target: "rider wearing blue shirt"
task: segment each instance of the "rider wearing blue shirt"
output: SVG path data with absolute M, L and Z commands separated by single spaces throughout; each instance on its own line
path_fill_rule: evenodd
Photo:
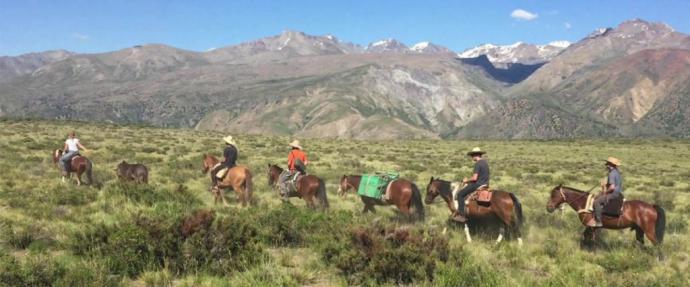
M 623 196 L 623 192 L 622 177 L 618 168 L 621 164 L 620 160 L 610 157 L 606 161 L 606 166 L 608 170 L 607 182 L 604 188 L 605 193 L 597 198 L 594 202 L 594 210 L 595 220 L 594 227 L 603 227 L 601 218 L 604 205 L 611 200 L 620 200 Z

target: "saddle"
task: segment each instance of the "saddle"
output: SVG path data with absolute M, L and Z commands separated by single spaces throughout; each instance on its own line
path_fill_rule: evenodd
M 466 204 L 473 200 L 477 201 L 478 204 L 486 206 L 490 205 L 490 203 L 492 196 L 492 191 L 490 190 L 488 185 L 482 185 L 475 191 L 466 197 Z
M 65 168 L 66 170 L 71 172 L 72 170 L 72 161 L 73 161 L 78 158 L 82 157 L 82 155 L 78 153 L 77 153 L 68 160 L 65 164 Z

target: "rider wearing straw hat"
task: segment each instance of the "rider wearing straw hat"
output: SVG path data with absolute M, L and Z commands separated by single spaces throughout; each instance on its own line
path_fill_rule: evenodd
M 481 156 L 487 152 L 482 151 L 479 147 L 476 147 L 466 154 L 475 162 L 473 176 L 470 179 L 464 178 L 462 183 L 467 185 L 457 193 L 458 209 L 452 219 L 459 222 L 466 222 L 465 207 L 465 197 L 476 190 L 483 185 L 489 185 L 489 169 L 488 162 Z
M 290 177 L 297 174 L 306 175 L 306 166 L 308 162 L 306 154 L 303 150 L 298 140 L 294 140 L 288 145 L 292 148 L 288 156 L 288 172 L 281 175 L 281 194 L 285 198 L 287 198 L 289 194 L 288 189 L 287 182 Z
M 222 139 L 226 145 L 223 152 L 224 160 L 210 172 L 211 177 L 212 181 L 211 189 L 217 186 L 218 180 L 216 174 L 225 167 L 229 169 L 235 166 L 238 157 L 238 153 L 237 144 L 232 136 L 227 136 Z
M 603 187 L 605 193 L 594 200 L 594 208 L 595 222 L 593 227 L 602 227 L 601 217 L 604 206 L 607 203 L 611 200 L 617 200 L 622 199 L 623 195 L 622 177 L 618 169 L 622 162 L 618 159 L 613 157 L 609 157 L 605 161 L 605 165 L 608 171 L 607 182 Z

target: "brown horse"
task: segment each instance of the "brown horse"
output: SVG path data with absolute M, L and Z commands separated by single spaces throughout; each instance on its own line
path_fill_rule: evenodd
M 644 235 L 655 245 L 661 244 L 663 240 L 665 228 L 665 213 L 664 209 L 657 205 L 653 205 L 639 200 L 624 201 L 623 208 L 623 213 L 618 217 L 613 217 L 602 214 L 602 220 L 603 228 L 610 229 L 622 229 L 629 228 L 636 231 L 636 237 L 637 241 L 644 245 Z M 586 204 L 589 193 L 561 185 L 552 188 L 550 198 L 547 204 L 547 211 L 551 213 L 557 208 L 566 203 L 572 207 L 578 214 L 579 218 L 583 225 L 592 220 L 593 213 L 589 212 L 579 212 L 586 208 Z M 586 227 L 583 235 L 585 243 L 594 243 L 598 228 Z
M 469 202 L 466 206 L 467 211 L 466 213 L 469 220 L 489 218 L 494 216 L 500 220 L 503 225 L 500 230 L 496 243 L 500 243 L 506 231 L 510 231 L 513 236 L 517 237 L 518 244 L 522 246 L 521 231 L 521 226 L 524 221 L 521 204 L 516 196 L 512 193 L 499 190 L 492 190 L 491 203 L 487 206 L 480 205 L 474 200 Z M 438 195 L 447 203 L 448 207 L 452 214 L 457 211 L 457 202 L 454 198 L 454 194 L 451 186 L 451 182 L 432 177 L 427 187 L 427 192 L 425 200 L 425 204 L 431 204 Z M 467 222 L 464 227 L 466 237 L 468 242 L 472 242 Z
M 236 166 L 227 171 L 223 179 L 219 182 L 218 187 L 213 189 L 214 199 L 214 203 L 218 203 L 218 201 L 223 201 L 224 206 L 228 206 L 224 196 L 224 189 L 231 189 L 235 191 L 243 207 L 245 207 L 252 202 L 252 190 L 253 188 L 252 175 L 249 169 L 243 166 Z M 216 166 L 219 162 L 213 155 L 204 154 L 202 173 L 206 174 Z
M 88 179 L 89 186 L 93 184 L 93 180 L 92 171 L 93 165 L 91 161 L 85 157 L 80 155 L 75 155 L 70 161 L 69 167 L 67 169 L 68 176 L 71 176 L 71 173 L 76 173 L 76 179 L 78 187 L 82 183 L 81 179 L 81 175 L 86 172 Z M 63 151 L 57 148 L 52 155 L 54 164 L 58 165 L 58 162 L 63 155 Z M 65 176 L 62 176 L 62 181 L 65 182 Z
M 316 176 L 309 175 L 299 177 L 295 183 L 296 195 L 290 195 L 302 198 L 310 208 L 315 208 L 316 206 L 315 198 L 318 198 L 321 209 L 328 209 L 329 205 L 324 181 Z M 267 173 L 268 181 L 268 185 L 277 188 L 279 183 L 280 175 L 285 171 L 281 167 L 272 164 L 268 164 L 268 169 Z
M 400 212 L 412 218 L 411 208 L 414 205 L 415 212 L 414 217 L 418 220 L 424 220 L 425 212 L 420 193 L 416 185 L 408 180 L 404 179 L 396 179 L 389 184 L 389 192 L 390 198 L 388 202 L 378 199 L 365 196 L 360 196 L 364 206 L 363 213 L 370 212 L 375 213 L 374 205 L 395 205 Z M 360 175 L 343 175 L 340 181 L 340 186 L 338 192 L 340 196 L 344 196 L 350 190 L 358 191 L 362 176 Z

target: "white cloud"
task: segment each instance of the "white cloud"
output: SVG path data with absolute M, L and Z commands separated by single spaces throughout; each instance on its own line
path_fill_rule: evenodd
M 212 48 L 208 48 L 208 49 L 204 51 L 207 52 L 213 51 L 217 49 L 216 47 L 210 47 Z
M 567 22 L 564 23 L 564 28 L 567 29 L 571 29 L 572 27 L 571 23 Z
M 532 13 L 528 11 L 521 9 L 515 9 L 511 14 L 510 16 L 515 19 L 529 21 L 534 20 L 534 19 L 538 18 L 538 14 Z
M 84 34 L 76 32 L 72 34 L 72 37 L 78 40 L 83 41 L 87 40 L 89 39 L 89 35 Z

